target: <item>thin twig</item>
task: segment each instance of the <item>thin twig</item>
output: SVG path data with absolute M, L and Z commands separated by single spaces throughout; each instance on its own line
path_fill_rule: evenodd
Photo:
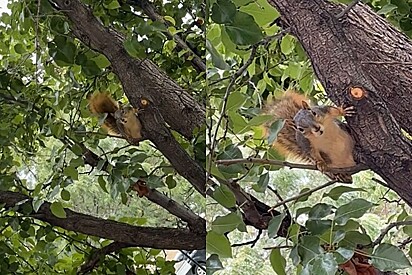
M 316 165 L 309 164 L 305 164 L 291 163 L 286 161 L 255 158 L 245 158 L 243 159 L 216 160 L 216 164 L 227 165 L 243 163 L 257 163 L 271 165 L 281 166 L 285 166 L 291 168 L 303 169 L 312 170 L 318 170 Z M 344 168 L 331 168 L 326 172 L 337 173 L 347 173 L 354 174 L 360 171 L 366 170 L 369 168 L 362 164 L 358 164 L 355 166 Z
M 347 6 L 343 11 L 336 16 L 336 18 L 340 19 L 341 18 L 345 15 L 357 4 L 358 4 L 359 0 L 355 0 L 353 1 L 349 4 Z
M 251 248 L 253 248 L 259 239 L 262 233 L 262 230 L 260 229 L 258 229 L 258 233 L 255 239 L 253 239 L 253 240 L 242 243 L 236 244 L 231 245 L 231 247 L 238 247 L 247 245 L 251 244 Z
M 282 245 L 282 246 L 266 247 L 262 248 L 265 250 L 281 249 L 288 248 L 288 249 L 293 248 L 293 246 L 287 245 Z
M 389 224 L 386 228 L 382 230 L 380 235 L 371 243 L 362 247 L 363 248 L 372 248 L 381 243 L 386 234 L 394 227 L 405 225 L 412 225 L 412 221 L 402 221 L 398 222 L 394 222 Z
M 112 243 L 95 251 L 87 261 L 81 266 L 80 271 L 81 274 L 85 274 L 93 270 L 98 264 L 107 254 L 121 250 L 122 248 L 131 247 L 134 245 L 130 244 L 115 241 L 115 242 Z
M 210 159 L 213 160 L 214 154 L 215 149 L 217 144 L 217 137 L 220 125 L 221 124 L 224 117 L 225 117 L 228 99 L 229 96 L 232 88 L 236 81 L 238 77 L 242 75 L 243 73 L 253 61 L 256 54 L 257 47 L 252 47 L 251 53 L 248 60 L 243 64 L 241 68 L 233 75 L 229 84 L 226 89 L 226 91 L 223 100 L 222 108 L 220 114 L 221 114 L 217 122 L 216 127 L 214 134 L 211 138 L 212 138 L 212 145 L 210 151 L 211 156 Z M 210 173 L 212 165 L 212 161 L 209 161 L 209 166 L 206 173 Z
M 412 238 L 410 237 L 408 237 L 408 238 L 401 242 L 400 241 L 398 246 L 400 249 L 404 249 L 406 246 L 408 244 L 412 242 Z
M 276 208 L 289 202 L 294 201 L 302 197 L 307 196 L 317 191 L 330 186 L 339 181 L 337 180 L 333 180 L 329 181 L 324 184 L 314 188 L 302 193 L 284 200 L 276 204 L 267 211 L 270 212 L 274 210 Z

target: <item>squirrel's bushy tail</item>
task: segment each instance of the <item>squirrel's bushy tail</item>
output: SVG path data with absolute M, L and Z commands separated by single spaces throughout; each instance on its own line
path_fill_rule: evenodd
M 89 105 L 90 111 L 94 114 L 107 114 L 104 122 L 103 127 L 110 133 L 118 135 L 122 135 L 119 132 L 114 114 L 119 108 L 116 102 L 111 96 L 106 93 L 94 93 L 89 99 Z
M 266 103 L 263 109 L 263 113 L 269 115 L 273 115 L 274 119 L 264 125 L 266 137 L 269 137 L 270 127 L 273 122 L 279 119 L 285 120 L 285 123 L 272 145 L 281 155 L 286 156 L 290 155 L 291 156 L 312 163 L 309 155 L 300 148 L 296 139 L 296 130 L 291 124 L 296 113 L 303 108 L 302 101 L 307 102 L 307 98 L 303 95 L 297 93 L 293 91 L 288 91 L 280 98 Z

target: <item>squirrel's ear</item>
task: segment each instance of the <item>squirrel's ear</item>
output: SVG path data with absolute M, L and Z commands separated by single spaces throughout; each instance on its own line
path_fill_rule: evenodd
M 302 105 L 304 109 L 309 110 L 310 110 L 310 107 L 306 101 L 302 101 Z

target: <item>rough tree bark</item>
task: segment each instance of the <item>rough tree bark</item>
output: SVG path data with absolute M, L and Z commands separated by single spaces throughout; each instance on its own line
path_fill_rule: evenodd
M 408 203 L 412 207 L 412 181 L 412 142 L 401 132 L 401 128 L 410 134 L 412 133 L 412 116 L 410 116 L 412 100 L 412 67 L 401 62 L 412 62 L 412 44 L 410 39 L 390 25 L 387 21 L 376 14 L 366 5 L 358 4 L 340 18 L 336 16 L 343 11 L 345 6 L 322 0 L 267 0 L 281 13 L 281 23 L 289 27 L 291 34 L 295 35 L 306 51 L 312 63 L 315 73 L 325 88 L 328 95 L 335 104 L 350 104 L 357 107 L 357 115 L 347 120 L 357 144 L 355 153 L 358 161 L 364 163 L 383 178 L 389 187 Z M 362 87 L 366 92 L 366 97 L 359 101 L 354 100 L 349 93 L 350 87 Z
M 192 232 L 186 229 L 154 227 L 148 227 L 134 226 L 110 220 L 102 219 L 65 209 L 66 214 L 66 218 L 57 218 L 50 210 L 50 203 L 44 202 L 37 212 L 33 212 L 28 216 L 65 229 L 85 234 L 99 237 L 127 244 L 129 246 L 148 247 L 162 249 L 182 249 L 187 250 L 200 249 L 205 247 L 205 235 Z M 0 202 L 4 203 L 6 208 L 10 208 L 15 207 L 17 211 L 21 211 L 22 202 L 31 204 L 32 200 L 27 196 L 22 194 L 9 191 L 0 191 Z

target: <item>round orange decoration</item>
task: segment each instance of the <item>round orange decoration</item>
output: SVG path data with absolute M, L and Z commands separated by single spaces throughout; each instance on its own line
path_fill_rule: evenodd
M 366 96 L 366 92 L 363 88 L 359 87 L 351 87 L 350 89 L 350 93 L 353 99 L 357 100 L 361 100 L 362 99 Z

